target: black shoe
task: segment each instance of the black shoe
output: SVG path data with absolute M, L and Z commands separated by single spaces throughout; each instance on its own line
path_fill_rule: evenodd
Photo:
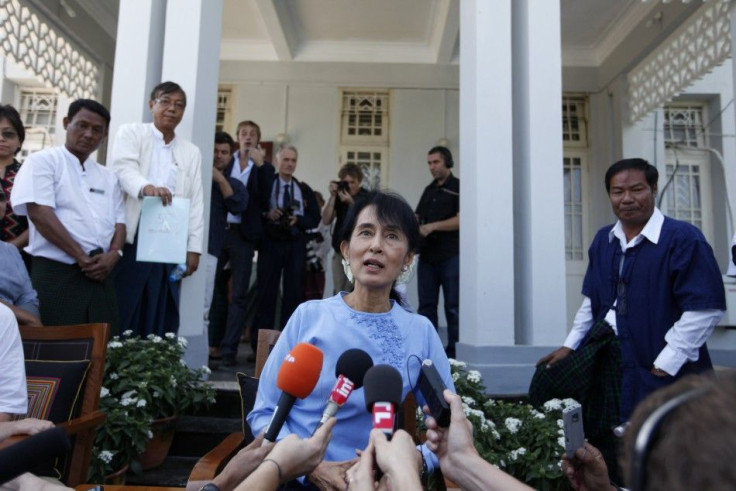
M 455 359 L 455 349 L 453 348 L 448 348 L 450 349 L 445 349 L 446 355 L 448 358 L 452 358 Z
M 224 366 L 231 367 L 236 365 L 236 360 L 234 356 L 223 356 L 222 359 L 221 364 Z

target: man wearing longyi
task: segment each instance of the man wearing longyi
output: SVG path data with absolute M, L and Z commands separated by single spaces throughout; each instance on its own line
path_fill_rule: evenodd
M 107 134 L 110 120 L 109 111 L 97 101 L 82 99 L 72 102 L 64 121 L 66 144 L 37 152 L 27 158 L 17 175 L 11 199 L 15 213 L 28 216 L 30 220 L 30 237 L 27 252 L 33 256 L 32 283 L 39 296 L 41 319 L 44 325 L 58 325 L 103 322 L 111 323 L 113 334 L 117 332 L 119 319 L 116 295 L 110 274 L 120 258 L 125 237 L 125 221 L 122 194 L 116 176 L 89 156 L 98 149 Z

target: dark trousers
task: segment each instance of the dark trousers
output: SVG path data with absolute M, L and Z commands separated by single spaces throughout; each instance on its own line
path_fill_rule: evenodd
M 142 337 L 152 334 L 162 336 L 168 332 L 178 332 L 180 320 L 179 314 L 180 282 L 169 282 L 169 275 L 177 265 L 137 261 L 137 235 L 134 244 L 124 244 L 124 255 L 118 263 L 113 274 L 119 307 L 121 323 L 121 332 L 128 330 Z
M 436 329 L 438 328 L 438 307 L 440 286 L 443 290 L 445 313 L 448 323 L 448 343 L 446 351 L 454 356 L 455 345 L 459 338 L 459 255 L 438 263 L 430 263 L 422 260 L 420 255 L 417 274 L 419 304 L 418 313 L 427 317 Z
M 218 263 L 218 271 L 222 270 L 229 260 L 231 269 L 232 289 L 232 296 L 228 311 L 225 332 L 220 347 L 221 356 L 233 357 L 237 355 L 238 347 L 242 331 L 246 327 L 247 309 L 247 296 L 252 267 L 254 251 L 254 243 L 243 238 L 239 230 L 239 226 L 230 226 L 226 232 L 223 248 Z
M 282 329 L 296 308 L 302 300 L 303 285 L 306 257 L 306 242 L 302 237 L 294 240 L 277 240 L 265 239 L 259 255 L 257 282 L 257 311 L 254 325 L 259 329 L 273 329 L 279 283 L 283 274 L 280 325 Z

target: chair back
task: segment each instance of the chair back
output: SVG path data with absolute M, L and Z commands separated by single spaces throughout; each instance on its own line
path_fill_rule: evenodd
M 258 335 L 255 365 L 255 378 L 260 378 L 261 373 L 270 353 L 275 345 L 281 333 L 281 331 L 269 329 L 258 329 Z
M 26 361 L 66 361 L 89 360 L 86 376 L 79 398 L 78 413 L 79 418 L 90 415 L 99 409 L 100 392 L 104 375 L 106 351 L 110 328 L 108 324 L 99 323 L 70 326 L 20 327 Z M 63 472 L 62 480 L 70 487 L 86 482 L 94 438 L 94 427 L 75 433 L 71 455 Z

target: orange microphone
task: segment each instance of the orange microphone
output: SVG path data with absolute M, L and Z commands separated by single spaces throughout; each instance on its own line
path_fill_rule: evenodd
M 323 352 L 313 345 L 306 343 L 299 343 L 287 354 L 278 372 L 276 385 L 282 392 L 265 435 L 266 440 L 274 443 L 289 413 L 297 398 L 302 399 L 307 397 L 313 390 L 319 378 L 323 362 Z

